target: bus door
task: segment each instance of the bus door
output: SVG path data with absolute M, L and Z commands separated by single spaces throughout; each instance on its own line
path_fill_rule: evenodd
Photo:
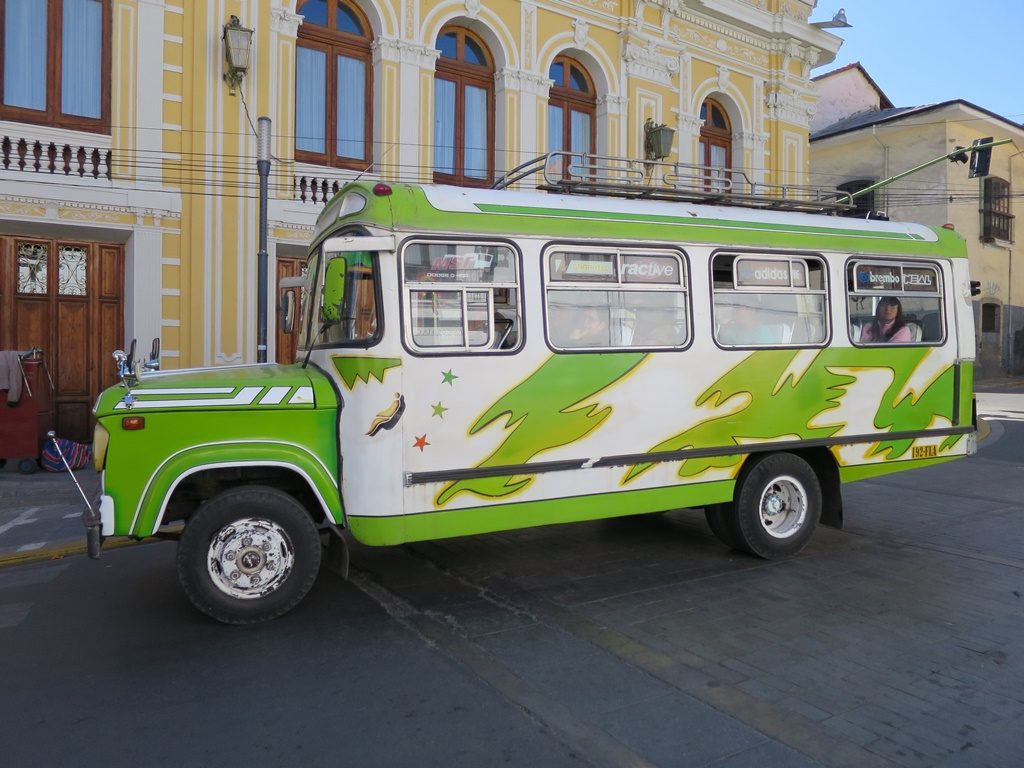
M 361 523 L 401 513 L 402 420 L 405 410 L 402 361 L 403 355 L 396 332 L 387 333 L 389 322 L 397 326 L 397 312 L 394 304 L 393 271 L 384 266 L 392 264 L 395 237 L 331 237 L 314 256 L 319 262 L 310 266 L 310 281 L 319 280 L 318 308 L 306 333 L 313 343 L 315 364 L 335 380 L 340 397 L 338 420 L 340 454 L 337 471 L 341 479 L 341 495 L 347 522 L 356 531 Z
M 522 260 L 519 248 L 511 242 L 483 239 L 421 239 L 406 240 L 400 251 L 400 292 L 406 413 L 403 423 L 405 482 L 404 502 L 408 525 L 434 525 L 422 513 L 447 511 L 499 502 L 507 478 L 488 478 L 486 466 L 522 461 L 522 457 L 504 456 L 501 446 L 507 436 L 508 416 L 488 412 L 501 396 L 542 362 L 546 349 L 525 347 Z M 428 533 L 438 536 L 454 532 L 439 528 Z M 459 481 L 473 478 L 472 490 Z M 411 537 L 424 538 L 422 530 Z M 448 520 L 460 517 L 456 510 Z

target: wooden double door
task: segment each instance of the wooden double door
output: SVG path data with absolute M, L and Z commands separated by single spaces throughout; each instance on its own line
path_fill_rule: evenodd
M 0 349 L 24 351 L 34 347 L 41 348 L 53 385 L 51 401 L 56 432 L 59 436 L 81 442 L 91 441 L 92 423 L 91 410 L 99 391 L 117 382 L 111 352 L 124 346 L 124 245 L 100 242 L 26 237 L 0 233 Z

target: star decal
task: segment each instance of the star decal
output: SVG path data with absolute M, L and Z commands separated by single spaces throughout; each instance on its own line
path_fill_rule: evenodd
M 454 379 L 459 378 L 452 371 L 450 368 L 448 371 L 442 373 L 442 383 L 446 383 L 453 387 Z
M 426 440 L 426 435 L 424 434 L 423 436 L 419 436 L 415 439 L 413 447 L 418 448 L 422 453 L 425 447 L 431 444 Z
M 440 401 L 436 404 L 431 406 L 433 411 L 433 415 L 443 419 L 443 413 L 449 409 L 443 406 Z

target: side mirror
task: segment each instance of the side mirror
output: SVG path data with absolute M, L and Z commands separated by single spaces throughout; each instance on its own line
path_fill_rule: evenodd
M 303 288 L 306 284 L 306 279 L 301 276 L 292 276 L 279 279 L 278 286 L 280 293 L 279 306 L 279 329 L 286 334 L 290 334 L 294 331 L 297 307 L 296 291 Z
M 335 324 L 341 321 L 341 309 L 345 296 L 345 283 L 347 272 L 347 259 L 343 256 L 336 256 L 327 262 L 324 280 L 324 284 L 320 309 L 320 318 L 323 323 Z
M 149 357 L 143 364 L 143 369 L 150 371 L 158 371 L 160 367 L 160 359 L 159 361 L 161 345 L 159 337 L 155 337 L 153 340 Z
M 294 327 L 294 319 L 295 303 L 294 294 L 291 290 L 282 292 L 280 299 L 279 306 L 280 317 L 279 324 L 280 330 L 285 334 L 292 334 Z
M 134 337 L 131 342 L 125 365 L 126 370 L 132 375 L 134 374 L 134 370 L 136 350 L 137 343 Z
M 115 361 L 116 373 L 118 377 L 123 380 L 127 375 L 127 370 L 126 366 L 127 358 L 127 354 L 122 349 L 117 349 L 112 353 Z

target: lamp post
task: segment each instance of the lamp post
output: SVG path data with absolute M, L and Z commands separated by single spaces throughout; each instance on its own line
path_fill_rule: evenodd
M 271 118 L 262 115 L 258 118 L 257 151 L 257 168 L 259 179 L 259 237 L 257 303 L 257 363 L 267 363 L 267 307 L 268 273 L 267 234 L 268 179 L 271 165 L 270 156 Z

